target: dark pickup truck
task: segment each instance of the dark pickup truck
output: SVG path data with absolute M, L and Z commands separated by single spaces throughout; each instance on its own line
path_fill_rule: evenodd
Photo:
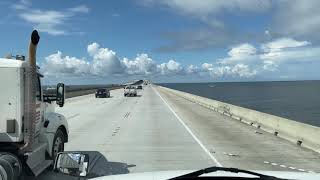
M 102 98 L 100 97 L 105 98 L 111 97 L 110 96 L 110 91 L 107 89 L 97 89 L 96 93 L 95 94 L 96 99 L 97 98 Z

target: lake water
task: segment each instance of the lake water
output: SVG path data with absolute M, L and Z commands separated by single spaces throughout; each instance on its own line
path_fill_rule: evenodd
M 320 127 L 320 81 L 280 81 L 278 82 L 230 82 L 208 83 L 175 83 L 159 84 L 161 85 L 170 88 L 209 98 L 252 109 L 263 112 L 286 118 Z

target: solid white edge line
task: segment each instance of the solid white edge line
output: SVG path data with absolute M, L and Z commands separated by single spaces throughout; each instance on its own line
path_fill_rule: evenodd
M 196 136 L 183 121 L 175 112 L 166 101 L 154 87 L 152 85 L 152 87 L 160 98 L 161 98 L 164 103 L 170 110 L 175 116 L 184 127 L 194 139 L 200 146 L 211 159 L 212 160 L 216 163 L 217 166 L 222 167 L 223 167 L 221 163 L 214 157 L 202 143 Z

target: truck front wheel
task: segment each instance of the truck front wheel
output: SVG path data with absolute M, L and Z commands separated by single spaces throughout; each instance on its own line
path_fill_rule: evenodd
M 59 152 L 63 152 L 64 150 L 65 135 L 64 134 L 62 130 L 60 129 L 58 129 L 53 140 L 52 153 L 52 157 L 54 161 L 56 156 Z

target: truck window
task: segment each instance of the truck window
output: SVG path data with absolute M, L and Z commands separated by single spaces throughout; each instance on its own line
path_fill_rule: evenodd
M 37 76 L 36 85 L 36 96 L 38 101 L 41 101 L 42 100 L 41 95 L 41 87 L 40 78 L 41 77 Z

